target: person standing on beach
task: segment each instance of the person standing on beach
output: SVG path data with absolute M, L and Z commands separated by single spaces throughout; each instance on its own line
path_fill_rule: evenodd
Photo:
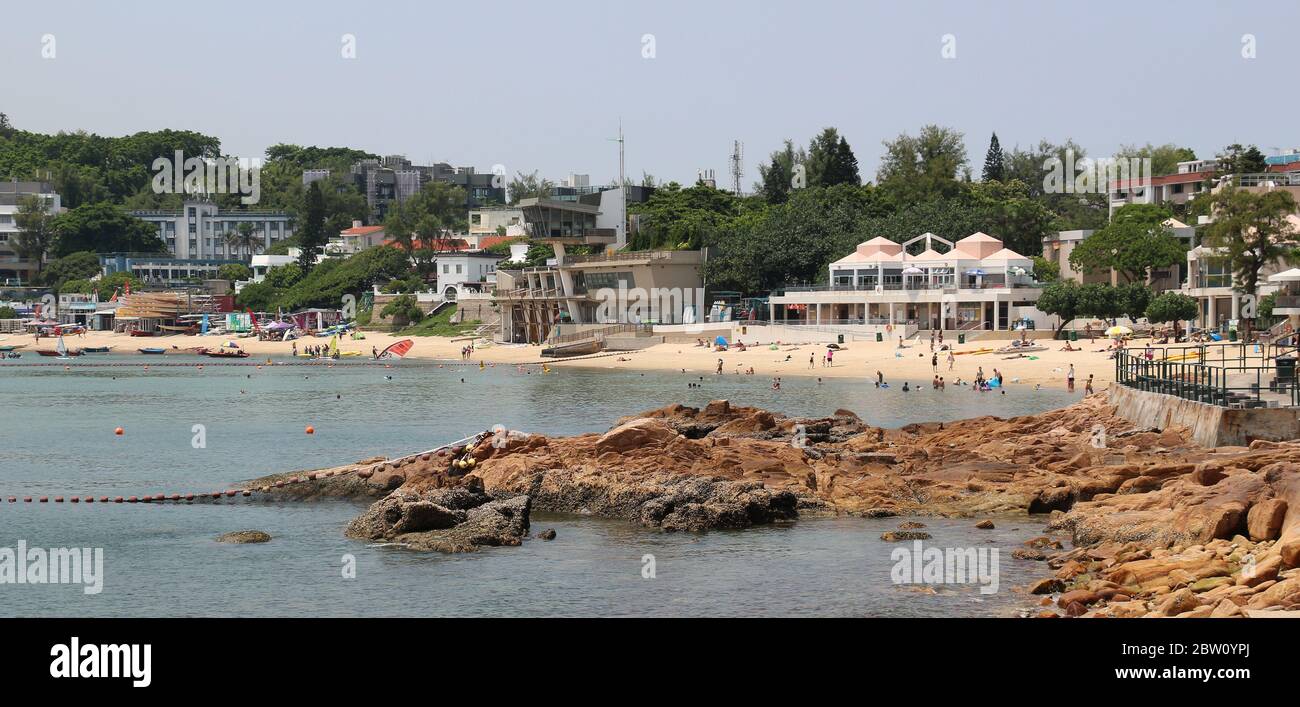
M 826 356 L 826 363 L 827 367 L 833 366 L 833 350 L 828 350 Z
M 1085 385 L 1085 395 L 1090 395 L 1094 393 L 1093 382 L 1094 375 L 1090 373 Z
M 723 359 L 719 358 L 717 362 L 716 373 L 718 375 L 722 375 L 723 371 Z
M 951 348 L 948 353 L 947 359 L 948 365 L 948 370 L 952 371 L 955 363 L 955 356 Z
M 938 358 L 937 353 L 932 353 L 932 372 L 937 376 L 939 368 Z
M 811 369 L 815 367 L 815 354 L 811 353 L 810 352 L 809 364 L 809 368 Z
M 1070 364 L 1067 376 L 1067 390 L 1070 392 L 1074 392 L 1075 388 L 1075 370 L 1073 364 Z

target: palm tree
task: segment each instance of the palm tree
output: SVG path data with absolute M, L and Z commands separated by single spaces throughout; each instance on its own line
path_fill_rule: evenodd
M 233 249 L 237 256 L 246 251 L 250 256 L 264 249 L 264 239 L 261 232 L 250 222 L 240 222 L 235 231 L 228 232 L 225 237 L 226 247 Z

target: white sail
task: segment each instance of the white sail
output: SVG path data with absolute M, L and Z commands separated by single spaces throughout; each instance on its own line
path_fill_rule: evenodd
M 60 334 L 57 344 L 56 349 L 60 357 L 67 357 L 67 350 L 65 345 L 63 336 Z

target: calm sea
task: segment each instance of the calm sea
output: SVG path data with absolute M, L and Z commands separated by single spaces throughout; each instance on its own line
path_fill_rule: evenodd
M 424 554 L 345 539 L 341 530 L 363 506 L 352 502 L 276 503 L 255 500 L 193 505 L 8 504 L 7 496 L 104 495 L 213 491 L 262 474 L 352 462 L 360 458 L 418 451 L 501 424 L 509 428 L 555 435 L 605 430 L 616 417 L 676 402 L 699 406 L 719 397 L 796 415 L 824 415 L 846 407 L 874 425 L 890 426 L 992 414 L 1010 417 L 1060 407 L 1078 396 L 1012 385 L 1007 395 L 875 388 L 869 380 L 785 379 L 782 390 L 772 391 L 766 376 L 705 376 L 700 389 L 687 387 L 700 375 L 566 369 L 524 374 L 512 367 L 439 366 L 405 362 L 393 366 L 215 366 L 206 360 L 167 355 L 145 370 L 138 358 L 95 357 L 92 362 L 135 364 L 109 367 L 0 367 L 0 547 L 102 547 L 105 567 L 102 592 L 87 596 L 78 585 L 0 584 L 0 612 L 9 616 L 127 616 L 760 615 L 911 616 L 1010 615 L 1024 600 L 1009 590 L 1039 572 L 1042 565 L 1011 559 L 1010 550 L 1042 528 L 1040 520 L 1000 519 L 994 532 L 971 531 L 971 521 L 926 519 L 933 546 L 1000 548 L 999 592 L 982 595 L 975 585 L 940 587 L 933 593 L 891 582 L 892 546 L 877 539 L 903 519 L 807 519 L 789 526 L 696 535 L 665 533 L 614 520 L 535 513 L 534 530 L 556 528 L 557 540 L 455 556 Z M 218 534 L 239 529 L 263 529 L 275 538 L 262 546 L 215 543 Z

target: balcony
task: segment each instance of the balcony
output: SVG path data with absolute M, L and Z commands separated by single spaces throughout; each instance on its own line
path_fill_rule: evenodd
M 1285 315 L 1300 314 L 1300 295 L 1283 295 L 1279 294 L 1274 300 L 1273 311 L 1274 315 Z

